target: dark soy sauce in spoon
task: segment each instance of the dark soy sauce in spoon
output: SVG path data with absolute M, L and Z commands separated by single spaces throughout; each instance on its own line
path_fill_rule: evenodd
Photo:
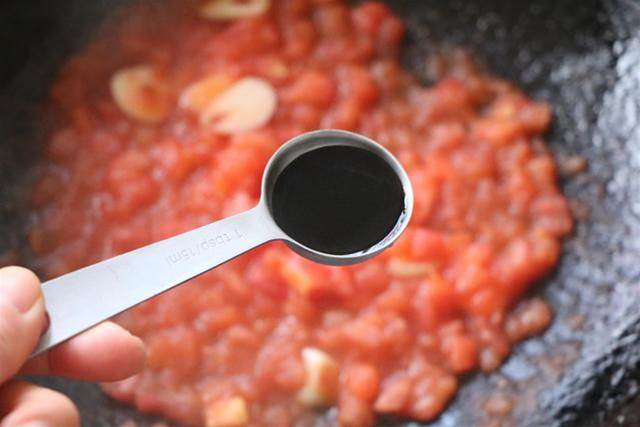
M 404 191 L 400 179 L 388 163 L 370 151 L 352 146 L 333 145 L 312 150 L 303 154 L 291 162 L 277 178 L 272 195 L 272 206 L 274 219 L 281 229 L 295 240 L 312 249 L 322 252 L 337 255 L 351 254 L 368 249 L 385 238 L 395 227 L 404 211 Z

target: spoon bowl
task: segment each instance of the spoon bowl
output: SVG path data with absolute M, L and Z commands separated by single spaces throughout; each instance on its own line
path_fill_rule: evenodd
M 265 169 L 262 182 L 262 196 L 261 203 L 266 207 L 269 216 L 274 222 L 273 192 L 277 179 L 287 166 L 304 154 L 317 149 L 333 146 L 344 146 L 358 148 L 371 152 L 381 159 L 394 171 L 400 182 L 404 193 L 403 210 L 392 230 L 382 239 L 366 249 L 346 254 L 336 254 L 319 251 L 308 246 L 291 237 L 288 233 L 276 224 L 275 225 L 282 233 L 281 239 L 293 250 L 302 256 L 319 263 L 331 265 L 348 265 L 364 261 L 376 255 L 393 244 L 406 228 L 410 220 L 413 209 L 413 193 L 410 181 L 404 169 L 395 157 L 381 145 L 366 137 L 355 133 L 338 130 L 320 130 L 303 134 L 287 142 L 272 156 Z

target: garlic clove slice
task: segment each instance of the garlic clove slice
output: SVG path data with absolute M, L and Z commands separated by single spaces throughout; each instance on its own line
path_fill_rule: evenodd
M 135 120 L 150 123 L 156 123 L 161 121 L 169 114 L 171 107 L 168 88 L 165 82 L 153 67 L 146 65 L 140 65 L 119 70 L 112 77 L 110 83 L 111 94 L 117 105 L 126 115 Z
M 275 90 L 267 81 L 254 77 L 246 77 L 238 81 L 211 101 L 200 116 L 200 125 L 207 126 L 220 133 L 227 134 L 235 134 L 250 131 L 262 127 L 270 121 L 276 110 L 277 104 L 277 95 Z
M 205 110 L 209 103 L 217 96 L 232 85 L 235 79 L 230 74 L 215 73 L 207 76 L 187 86 L 181 93 L 179 100 L 179 106 L 184 109 L 190 110 L 199 113 Z
M 244 398 L 236 396 L 226 399 L 215 401 L 205 409 L 205 427 L 240 427 L 246 425 L 249 420 L 249 413 L 248 406 Z
M 305 382 L 303 386 L 298 393 L 297 400 L 306 407 L 317 407 L 328 406 L 335 402 L 337 393 L 339 372 L 337 363 L 332 357 L 323 351 L 312 347 L 307 347 L 302 350 L 302 359 L 306 375 Z

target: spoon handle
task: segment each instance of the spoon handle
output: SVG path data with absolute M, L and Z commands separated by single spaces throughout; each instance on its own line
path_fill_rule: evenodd
M 232 259 L 266 242 L 280 238 L 280 232 L 270 218 L 263 203 L 250 210 L 112 258 L 64 275 L 42 284 L 46 307 L 50 322 L 48 330 L 42 337 L 33 355 L 38 354 L 123 311 Z

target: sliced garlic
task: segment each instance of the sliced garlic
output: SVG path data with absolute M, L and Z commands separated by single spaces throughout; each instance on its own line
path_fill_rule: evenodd
M 260 15 L 266 12 L 270 5 L 270 0 L 247 0 L 243 1 L 237 0 L 213 0 L 205 2 L 201 7 L 200 12 L 201 16 L 208 19 L 225 21 L 232 20 Z
M 238 81 L 211 101 L 200 116 L 200 121 L 203 126 L 208 126 L 219 133 L 232 134 L 246 132 L 260 127 L 269 122 L 275 112 L 277 104 L 277 96 L 274 88 L 265 80 L 253 77 L 247 77 Z
M 205 423 L 206 427 L 240 427 L 246 425 L 249 420 L 249 413 L 246 401 L 241 397 L 233 397 L 228 399 L 220 400 L 214 402 L 207 407 L 205 413 Z
M 326 353 L 316 348 L 309 347 L 302 349 L 302 358 L 306 376 L 304 384 L 297 396 L 297 400 L 302 404 L 308 407 L 318 407 L 330 405 L 335 402 L 338 384 L 338 366 L 334 359 Z
M 408 261 L 396 258 L 392 258 L 389 262 L 387 266 L 388 271 L 393 277 L 406 278 L 426 276 L 434 272 L 435 270 L 433 264 L 429 263 Z
M 182 92 L 179 99 L 179 107 L 199 113 L 205 110 L 208 105 L 214 98 L 232 85 L 235 79 L 229 74 L 218 73 L 211 74 L 187 86 Z
M 110 87 L 113 98 L 120 109 L 127 115 L 136 120 L 144 122 L 159 122 L 167 116 L 171 107 L 166 83 L 161 79 L 156 71 L 151 66 L 140 65 L 117 71 L 111 78 Z

